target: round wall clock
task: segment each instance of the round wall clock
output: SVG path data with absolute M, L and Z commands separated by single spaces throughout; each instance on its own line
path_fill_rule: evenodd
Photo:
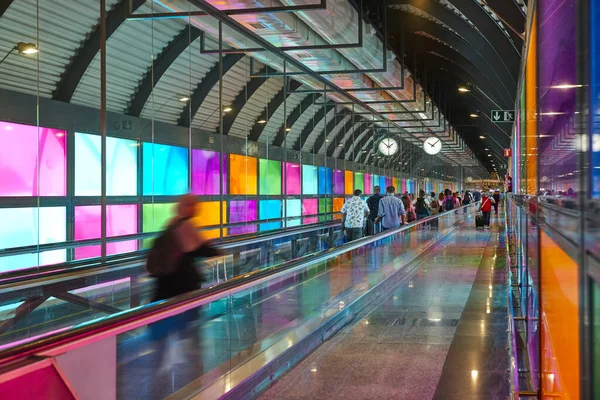
M 441 152 L 442 146 L 442 142 L 439 138 L 435 137 L 430 137 L 425 140 L 425 141 L 423 145 L 424 146 L 424 150 L 427 154 L 432 155 L 436 155 Z
M 390 137 L 385 137 L 379 142 L 378 146 L 379 150 L 383 155 L 388 156 L 394 155 L 398 150 L 399 148 L 398 144 L 396 140 Z

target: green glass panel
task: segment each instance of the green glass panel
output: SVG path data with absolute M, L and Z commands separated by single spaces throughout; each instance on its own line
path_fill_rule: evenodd
M 362 173 L 356 172 L 354 176 L 354 188 L 355 190 L 358 189 L 364 192 L 364 173 Z
M 160 204 L 144 204 L 142 211 L 142 220 L 143 224 L 142 229 L 143 233 L 156 232 L 164 229 L 169 221 L 175 214 L 175 203 L 164 203 Z M 145 239 L 143 242 L 143 248 L 148 248 L 151 246 L 153 239 Z
M 259 159 L 259 189 L 261 195 L 281 195 L 282 180 L 281 177 L 281 162 L 273 160 Z M 236 171 L 231 171 L 232 175 Z

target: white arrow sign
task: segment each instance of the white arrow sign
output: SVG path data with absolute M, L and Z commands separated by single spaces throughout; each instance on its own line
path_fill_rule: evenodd
M 495 111 L 493 114 L 493 118 L 496 122 L 497 121 L 500 119 L 501 115 L 499 112 Z
M 513 110 L 491 110 L 491 118 L 492 122 L 497 123 L 509 123 L 514 122 L 515 118 L 515 111 Z

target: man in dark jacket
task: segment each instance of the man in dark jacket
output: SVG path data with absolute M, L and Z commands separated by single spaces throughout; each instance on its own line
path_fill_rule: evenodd
M 380 186 L 375 186 L 373 190 L 373 195 L 367 199 L 367 202 L 366 202 L 370 212 L 367 221 L 367 234 L 371 235 L 376 233 L 375 226 L 375 222 L 374 222 L 378 215 L 380 198 L 384 197 L 380 195 Z

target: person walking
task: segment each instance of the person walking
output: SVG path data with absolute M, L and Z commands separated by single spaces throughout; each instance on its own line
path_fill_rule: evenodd
M 501 198 L 500 193 L 497 189 L 492 196 L 494 200 L 493 207 L 494 207 L 495 215 L 498 215 L 498 210 L 500 203 Z
M 492 207 L 494 200 L 489 194 L 484 192 L 483 194 L 482 192 L 481 206 L 480 204 L 479 211 L 483 212 L 484 220 L 484 228 L 488 230 L 490 229 L 490 218 Z
M 386 189 L 386 196 L 381 199 L 379 203 L 378 212 L 377 223 L 381 221 L 383 230 L 386 230 L 396 228 L 406 223 L 406 212 L 404 207 L 402 201 L 394 196 L 395 190 L 395 186 L 388 186 Z
M 402 196 L 401 200 L 406 213 L 406 223 L 410 223 L 414 222 L 417 218 L 415 210 L 413 205 L 409 197 L 409 196 L 404 195 L 406 196 Z
M 446 189 L 445 196 L 446 194 L 446 196 L 443 202 L 443 208 L 445 211 L 449 211 L 459 207 L 459 201 L 449 189 Z
M 376 186 L 372 189 L 374 194 L 367 199 L 367 205 L 369 209 L 369 215 L 367 221 L 367 235 L 372 235 L 378 232 L 376 227 L 375 220 L 377 219 L 379 206 L 379 201 L 384 197 L 380 193 L 380 186 Z
M 425 191 L 421 190 L 417 199 L 415 206 L 415 210 L 417 219 L 422 219 L 427 217 L 431 215 L 431 213 L 427 204 L 425 197 Z
M 363 237 L 363 231 L 365 219 L 369 214 L 370 210 L 366 203 L 360 197 L 363 192 L 357 188 L 354 192 L 354 196 L 345 202 L 341 209 L 342 217 L 342 230 L 345 232 L 349 242 Z

